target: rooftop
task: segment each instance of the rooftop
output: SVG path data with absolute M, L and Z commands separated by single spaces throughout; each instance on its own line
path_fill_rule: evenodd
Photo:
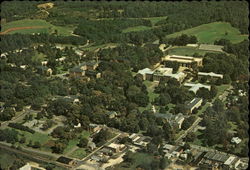
M 194 107 L 192 106 L 195 106 L 198 102 L 202 101 L 202 98 L 195 98 L 187 104 L 187 108 L 190 109 Z
M 184 86 L 192 87 L 188 90 L 191 91 L 193 91 L 195 94 L 200 88 L 204 87 L 202 88 L 207 88 L 209 91 L 211 88 L 211 86 L 209 85 L 205 85 L 198 83 L 197 84 L 191 83 L 185 83 Z
M 206 76 L 217 77 L 223 78 L 223 75 L 221 74 L 217 74 L 213 72 L 208 72 L 210 73 L 204 72 L 198 72 L 198 75 Z
M 144 68 L 144 69 L 138 71 L 138 73 L 143 75 L 146 74 L 153 74 L 155 72 L 153 71 L 152 70 L 148 68 Z

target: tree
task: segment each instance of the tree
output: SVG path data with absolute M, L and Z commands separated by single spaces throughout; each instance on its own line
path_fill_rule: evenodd
M 34 142 L 33 148 L 40 148 L 41 147 L 41 143 L 39 141 L 35 141 L 37 142 Z
M 26 139 L 24 135 L 20 140 L 19 142 L 21 143 L 25 143 L 26 141 Z
M 11 118 L 15 116 L 15 110 L 14 112 L 13 108 L 5 108 L 4 110 L 0 115 L 0 120 L 2 121 L 6 121 L 11 120 Z
M 87 147 L 88 143 L 88 139 L 84 138 L 81 138 L 79 141 L 79 142 L 78 146 L 83 148 Z
M 160 160 L 160 162 L 159 166 L 161 169 L 165 169 L 168 164 L 169 164 L 169 160 L 166 158 L 162 157 Z

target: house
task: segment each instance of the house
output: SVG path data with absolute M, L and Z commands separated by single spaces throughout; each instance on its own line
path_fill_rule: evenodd
M 88 142 L 87 146 L 92 150 L 94 150 L 96 147 L 95 143 L 93 142 L 93 138 L 90 137 L 88 140 Z
M 90 131 L 95 132 L 93 133 L 97 133 L 103 128 L 99 125 L 95 124 L 89 124 Z
M 91 78 L 91 77 L 94 78 L 98 78 L 96 79 L 101 78 L 101 73 L 98 72 L 94 70 L 86 70 L 86 71 L 85 75 Z
M 180 154 L 180 158 L 186 160 L 188 156 L 188 154 L 184 153 L 182 154 Z
M 51 70 L 53 69 L 46 67 L 48 66 L 37 66 L 37 72 L 41 74 L 48 75 L 46 76 L 51 76 L 53 71 Z
M 192 113 L 194 109 L 199 108 L 201 106 L 203 99 L 201 98 L 194 98 L 193 100 L 189 102 L 186 106 L 186 108 L 189 113 Z
M 176 147 L 174 145 L 166 144 L 163 146 L 163 152 L 168 153 L 174 149 Z
M 49 2 L 51 3 L 46 3 L 37 5 L 38 8 L 43 9 L 48 9 L 53 8 L 54 4 L 55 3 L 53 3 Z
M 110 144 L 106 147 L 112 150 L 112 151 L 116 153 L 119 152 L 121 152 L 124 148 L 125 150 L 125 145 L 124 144 L 120 144 L 112 143 Z
M 69 70 L 69 76 L 72 77 L 80 77 L 85 76 L 85 70 L 78 66 L 77 66 L 73 67 L 73 68 Z
M 21 65 L 20 68 L 25 70 L 28 66 L 29 65 Z
M 76 163 L 75 160 L 62 156 L 60 156 L 57 160 L 57 162 L 60 162 L 64 164 L 70 165 L 74 165 Z
M 140 146 L 143 147 L 147 146 L 148 142 L 149 143 L 151 139 L 152 138 L 141 135 L 133 133 L 133 135 L 132 133 L 129 137 L 132 141 L 134 145 Z
M 46 61 L 43 61 L 41 62 L 42 66 L 46 66 L 48 62 L 49 61 L 44 60 Z
M 163 63 L 170 62 L 176 62 L 180 64 L 178 65 L 182 67 L 193 68 L 193 66 L 202 66 L 203 64 L 203 60 L 202 58 L 198 58 L 189 56 L 171 55 L 168 55 L 162 58 L 163 62 Z
M 62 62 L 67 58 L 65 57 L 61 57 L 55 60 L 58 62 Z
M 204 72 L 198 72 L 198 77 L 205 77 L 203 76 L 211 78 L 215 78 L 218 79 L 216 78 L 223 79 L 223 75 L 221 74 L 217 74 L 213 72 L 208 72 L 210 73 Z
M 175 124 L 176 122 L 179 128 L 180 130 L 182 125 L 182 124 L 185 119 L 184 115 L 182 113 L 178 113 L 175 117 Z
M 78 125 L 74 125 L 74 128 L 80 128 L 81 127 L 81 123 L 76 124 Z
M 205 85 L 198 83 L 197 84 L 193 83 L 185 83 L 184 86 L 190 87 L 189 91 L 191 91 L 195 93 L 195 95 L 200 88 L 205 88 L 209 90 L 210 91 L 211 90 L 211 86 L 209 85 Z
M 238 137 L 233 137 L 231 140 L 232 143 L 239 144 L 242 140 Z
M 110 119 L 112 119 L 116 117 L 118 115 L 117 112 L 113 111 L 108 112 L 106 113 L 108 114 Z

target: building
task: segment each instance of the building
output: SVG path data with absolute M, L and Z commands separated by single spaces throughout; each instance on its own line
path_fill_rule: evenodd
M 58 162 L 69 165 L 74 165 L 76 163 L 75 160 L 62 156 L 60 156 L 57 160 Z
M 178 126 L 180 130 L 182 125 L 182 124 L 185 119 L 184 115 L 181 113 L 180 113 L 176 115 L 175 118 L 175 122 Z
M 191 68 L 195 66 L 199 66 L 199 67 L 203 65 L 203 60 L 204 59 L 200 58 L 193 57 L 187 56 L 171 55 L 168 55 L 163 58 L 162 57 L 163 63 L 170 62 L 168 61 L 172 62 L 176 62 L 179 63 L 179 66 L 184 67 Z
M 223 79 L 223 75 L 222 74 L 218 74 L 211 72 L 208 73 L 204 72 L 198 72 L 198 77 L 205 77 L 203 76 L 211 78 L 216 78 L 217 79 L 218 78 Z
M 83 76 L 99 78 L 101 77 L 101 73 L 99 73 L 95 71 L 98 66 L 99 66 L 99 62 L 97 61 L 89 61 L 91 62 L 86 62 L 82 63 L 78 66 L 76 66 L 69 70 L 70 77 L 83 77 Z
M 205 85 L 198 83 L 197 84 L 193 83 L 185 83 L 184 86 L 190 87 L 189 91 L 191 91 L 195 93 L 195 95 L 200 88 L 205 88 L 209 90 L 210 91 L 211 90 L 211 86 L 209 85 Z
M 125 150 L 125 145 L 123 144 L 118 144 L 112 143 L 108 145 L 107 148 L 108 148 L 114 152 L 116 153 L 121 152 L 124 148 Z
M 37 5 L 38 8 L 43 9 L 48 9 L 53 8 L 54 4 L 55 3 L 43 3 L 45 4 L 41 4 Z
M 150 70 L 152 69 L 147 68 L 140 70 L 139 70 L 137 75 L 139 75 L 143 80 L 154 81 L 167 80 L 171 78 L 175 78 L 177 81 L 182 82 L 186 76 L 186 74 L 182 72 L 180 72 L 173 74 L 173 68 L 169 68 L 161 66 L 154 70 Z
M 186 108 L 189 113 L 192 113 L 194 109 L 199 108 L 201 106 L 203 99 L 201 98 L 194 98 L 193 100 L 189 102 L 186 106 Z
M 111 112 L 107 112 L 108 115 L 110 119 L 112 119 L 116 117 L 117 115 L 118 117 L 118 113 L 114 111 L 109 111 Z
M 233 137 L 231 140 L 232 143 L 239 144 L 242 140 L 238 137 Z
M 151 139 L 152 138 L 141 135 L 133 133 L 133 134 L 128 137 L 132 140 L 133 144 L 138 146 L 143 147 L 147 146 L 148 142 L 149 143 Z
M 95 124 L 89 124 L 90 131 L 92 131 L 93 133 L 97 133 L 103 128 L 99 125 Z
M 143 68 L 145 69 L 139 70 L 137 75 L 139 75 L 143 80 L 147 80 L 151 81 L 153 76 L 154 71 L 152 71 L 152 70 L 148 68 Z
M 21 170 L 47 170 L 44 168 L 39 166 L 39 164 L 34 162 L 28 162 L 27 164 L 20 168 L 18 169 Z

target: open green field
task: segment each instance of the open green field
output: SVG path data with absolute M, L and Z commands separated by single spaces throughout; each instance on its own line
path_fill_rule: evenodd
M 4 153 L 4 150 L 0 150 L 0 164 L 1 166 L 0 167 L 4 169 L 9 169 L 9 166 L 13 165 L 14 159 L 12 155 L 10 154 Z
M 142 31 L 152 29 L 152 27 L 144 26 L 137 26 L 133 27 L 130 27 L 123 30 L 121 31 L 124 33 L 131 32 Z
M 147 19 L 151 21 L 151 23 L 153 26 L 158 22 L 167 18 L 167 16 L 163 16 L 161 17 L 154 17 L 144 18 L 142 19 Z
M 176 47 L 169 50 L 168 51 L 169 54 L 172 55 L 179 55 L 188 56 L 192 56 L 196 53 L 203 56 L 207 53 L 218 53 L 220 52 L 215 52 L 211 51 L 201 50 L 196 47 L 191 47 L 183 46 L 179 46 L 181 47 Z
M 36 19 L 37 20 L 26 19 L 22 19 L 24 20 L 19 20 L 10 22 L 2 25 L 1 32 L 6 31 L 7 29 L 19 27 L 34 27 L 38 26 L 43 28 L 24 29 L 22 30 L 16 30 L 9 32 L 9 34 L 20 33 L 24 34 L 39 33 L 52 33 L 56 30 L 57 30 L 59 35 L 66 35 L 64 36 L 70 35 L 74 28 L 65 27 L 57 26 L 53 25 L 48 22 L 44 20 Z
M 84 150 L 86 149 L 80 148 L 74 151 L 74 152 L 69 155 L 71 157 L 81 159 L 87 155 L 86 151 Z
M 166 36 L 168 37 L 166 38 L 171 38 L 179 36 L 182 34 L 193 35 L 197 37 L 199 43 L 213 44 L 215 40 L 218 40 L 223 38 L 226 39 L 230 40 L 233 43 L 238 43 L 242 41 L 247 38 L 247 36 L 241 35 L 240 31 L 237 29 L 233 27 L 228 23 L 224 22 L 212 22 L 214 23 L 205 24 L 189 29 L 171 34 Z M 227 32 L 227 36 L 226 34 Z

